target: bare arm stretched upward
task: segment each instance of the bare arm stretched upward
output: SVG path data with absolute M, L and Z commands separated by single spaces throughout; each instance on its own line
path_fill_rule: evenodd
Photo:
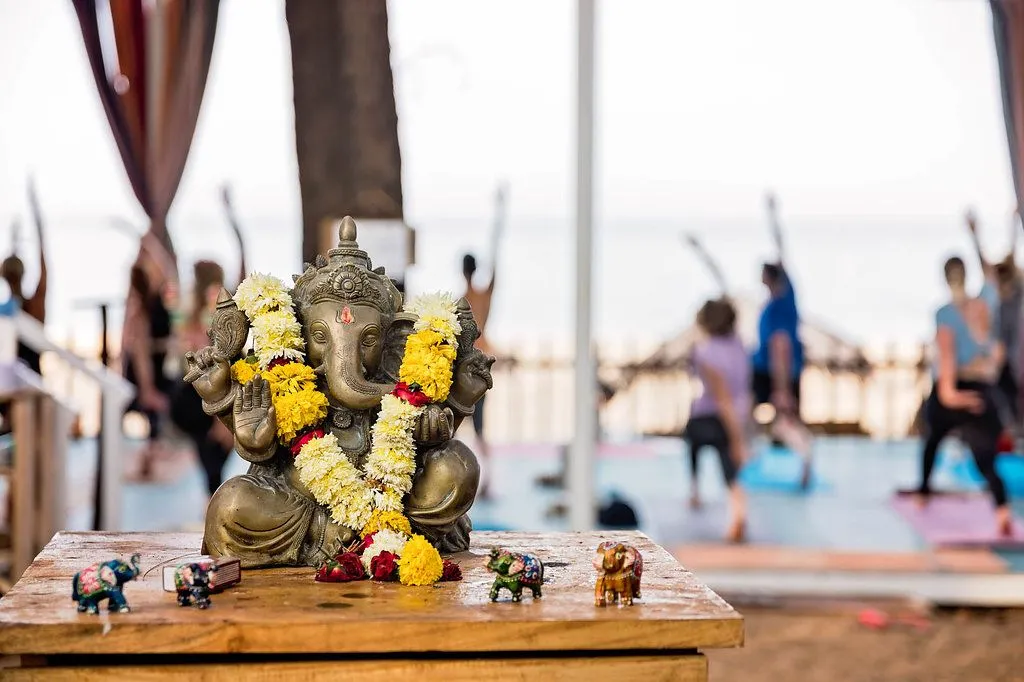
M 497 187 L 495 198 L 495 215 L 494 226 L 492 234 L 490 259 L 491 265 L 491 276 L 487 291 L 488 295 L 493 294 L 496 282 L 496 277 L 498 258 L 499 246 L 505 226 L 506 212 L 507 185 L 503 183 Z
M 48 276 L 45 253 L 43 220 L 34 184 L 30 179 L 28 189 L 31 210 L 36 227 L 39 250 L 40 275 L 38 284 L 34 293 L 25 303 L 25 311 L 38 321 L 45 322 L 45 301 L 47 292 Z
M 1019 233 L 1021 229 L 1020 220 L 1020 213 L 1018 208 L 1013 213 L 1011 219 L 1011 236 L 1010 253 L 1015 255 L 1018 243 Z
M 704 247 L 697 237 L 692 234 L 683 234 L 682 237 L 691 247 L 697 256 L 704 264 L 711 274 L 716 283 L 719 287 L 723 295 L 728 295 L 728 287 L 724 276 L 718 264 Z
M 995 270 L 994 265 L 985 258 L 978 235 L 978 225 L 976 217 L 972 210 L 968 210 L 965 215 L 965 221 L 977 256 L 986 281 L 991 280 L 995 277 Z
M 234 209 L 231 194 L 230 186 L 226 184 L 222 187 L 221 193 L 222 201 L 227 219 L 237 241 L 240 257 L 240 268 L 237 283 L 241 283 L 247 275 L 244 240 L 240 224 Z
M 774 193 L 768 193 L 766 197 L 766 206 L 769 218 L 769 228 L 776 247 L 778 263 L 785 269 L 785 252 L 781 224 L 779 220 L 776 199 Z

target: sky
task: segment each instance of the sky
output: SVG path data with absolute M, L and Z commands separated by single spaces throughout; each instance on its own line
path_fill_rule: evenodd
M 858 339 L 876 342 L 920 340 L 930 335 L 930 309 L 942 300 L 939 265 L 945 255 L 968 248 L 960 217 L 968 204 L 977 207 L 992 255 L 1006 250 L 1013 202 L 988 4 L 981 0 L 730 0 L 598 2 L 595 162 L 596 318 L 598 336 L 621 343 L 656 340 L 685 325 L 702 298 L 715 292 L 697 261 L 678 242 L 680 229 L 700 233 L 736 288 L 757 297 L 757 262 L 773 253 L 764 222 L 763 195 L 769 187 L 779 194 L 788 238 L 787 253 L 806 311 Z M 567 0 L 504 2 L 391 0 L 389 7 L 407 222 L 417 228 L 421 251 L 410 281 L 413 289 L 458 288 L 457 263 L 463 249 L 486 250 L 494 186 L 504 179 L 511 185 L 506 248 L 498 272 L 517 279 L 516 287 L 498 287 L 492 333 L 510 344 L 538 336 L 565 341 L 571 334 L 574 181 L 575 3 Z M 115 217 L 144 227 L 93 86 L 73 9 L 67 0 L 0 0 L 0 244 L 9 243 L 11 220 L 26 216 L 25 178 L 34 174 L 48 219 L 47 240 L 56 263 L 51 299 L 56 324 L 73 327 L 85 299 L 116 297 L 123 289 L 134 243 L 110 226 Z M 209 82 L 190 158 L 169 220 L 183 259 L 216 255 L 231 269 L 234 259 L 216 188 L 230 181 L 243 224 L 252 230 L 249 265 L 285 276 L 298 266 L 300 210 L 293 130 L 289 44 L 282 0 L 223 0 Z

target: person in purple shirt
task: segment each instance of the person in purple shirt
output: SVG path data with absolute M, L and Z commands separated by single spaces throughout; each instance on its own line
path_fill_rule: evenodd
M 746 536 L 746 497 L 737 479 L 738 469 L 748 458 L 748 419 L 751 412 L 750 381 L 750 366 L 747 353 L 736 332 L 736 310 L 728 299 L 707 300 L 698 313 L 697 324 L 706 337 L 697 343 L 692 356 L 694 367 L 703 387 L 702 393 L 692 404 L 690 418 L 684 430 L 684 438 L 689 448 L 692 472 L 691 487 L 691 506 L 699 506 L 698 483 L 699 451 L 706 446 L 714 448 L 719 457 L 730 500 L 730 518 L 726 539 L 732 542 L 741 542 Z

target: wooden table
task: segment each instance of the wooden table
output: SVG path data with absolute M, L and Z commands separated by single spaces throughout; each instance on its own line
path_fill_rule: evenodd
M 417 679 L 479 680 L 494 672 L 511 679 L 597 680 L 707 680 L 707 664 L 701 649 L 742 646 L 744 633 L 742 616 L 642 533 L 473 533 L 471 550 L 458 556 L 465 579 L 428 587 L 409 587 L 365 581 L 335 584 L 314 583 L 312 568 L 246 570 L 240 585 L 214 597 L 209 611 L 177 607 L 174 595 L 161 591 L 161 566 L 198 550 L 199 533 L 58 533 L 0 605 L 0 660 L 13 667 L 0 668 L 0 679 L 37 680 L 159 679 L 188 673 L 190 679 L 217 680 L 297 678 L 307 681 L 346 679 L 375 680 Z M 124 589 L 132 614 L 78 614 L 70 597 L 72 574 L 89 564 L 138 551 L 142 554 L 143 575 Z M 634 607 L 594 607 L 592 554 L 599 541 L 614 538 L 636 545 L 644 556 L 643 597 Z M 521 603 L 487 601 L 492 578 L 483 565 L 492 546 L 536 553 L 546 563 L 544 597 L 535 602 L 525 593 Z

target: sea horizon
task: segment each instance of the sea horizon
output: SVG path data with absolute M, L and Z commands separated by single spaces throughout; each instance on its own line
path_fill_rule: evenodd
M 928 343 L 933 333 L 933 310 L 944 301 L 941 262 L 956 252 L 968 262 L 972 287 L 980 287 L 980 275 L 964 231 L 955 218 L 853 216 L 847 217 L 801 217 L 785 221 L 788 267 L 794 280 L 803 318 L 875 353 Z M 634 220 L 595 220 L 594 339 L 601 353 L 614 357 L 639 358 L 690 326 L 699 304 L 721 292 L 704 267 L 679 237 L 684 230 L 698 235 L 721 266 L 732 295 L 760 303 L 765 295 L 759 283 L 759 263 L 776 256 L 763 219 L 659 218 Z M 500 250 L 498 276 L 488 333 L 498 350 L 511 354 L 571 356 L 573 347 L 574 263 L 572 220 L 566 217 L 537 218 L 511 215 Z M 109 303 L 111 339 L 116 344 L 130 265 L 138 247 L 134 236 L 114 229 L 110 217 L 65 217 L 48 215 L 46 233 L 49 274 L 47 330 L 53 340 L 87 354 L 97 348 L 100 328 L 98 303 Z M 409 294 L 440 289 L 462 294 L 461 256 L 468 251 L 478 256 L 481 282 L 489 277 L 490 218 L 444 218 L 410 216 L 407 220 L 416 230 L 416 263 L 405 276 Z M 212 257 L 224 266 L 230 285 L 237 279 L 238 257 L 229 229 L 221 216 L 172 216 L 171 230 L 179 260 L 183 298 L 191 291 L 191 262 Z M 300 265 L 300 229 L 298 217 L 243 217 L 248 270 L 272 273 L 288 282 Z M 37 278 L 36 247 L 23 226 L 19 252 L 26 262 L 29 292 Z M 1007 246 L 989 232 L 989 258 L 1001 257 Z

